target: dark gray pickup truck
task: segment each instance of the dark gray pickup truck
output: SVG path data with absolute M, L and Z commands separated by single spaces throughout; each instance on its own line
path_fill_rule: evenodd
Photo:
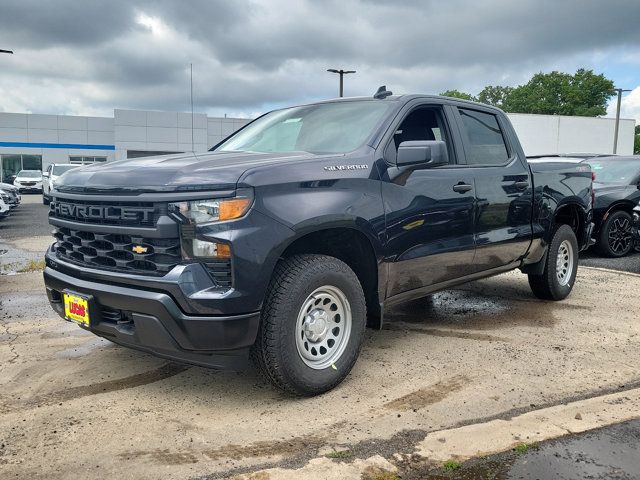
M 498 109 L 457 99 L 420 95 L 394 96 L 384 90 L 372 98 L 341 99 L 273 111 L 258 118 L 207 152 L 132 159 L 72 170 L 63 176 L 51 194 L 50 219 L 56 240 L 46 254 L 45 285 L 52 307 L 64 318 L 113 342 L 171 359 L 214 368 L 236 368 L 251 357 L 272 384 L 298 395 L 314 395 L 336 387 L 348 374 L 358 357 L 366 325 L 380 328 L 386 310 L 396 304 L 467 282 L 518 268 L 527 274 L 534 294 L 542 299 L 561 300 L 571 292 L 576 276 L 578 252 L 588 244 L 591 230 L 592 178 L 589 166 L 551 163 L 529 167 L 509 119 Z

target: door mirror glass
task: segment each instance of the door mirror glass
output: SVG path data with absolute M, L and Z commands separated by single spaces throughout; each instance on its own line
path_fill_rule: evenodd
M 398 146 L 397 159 L 397 167 L 414 165 L 425 167 L 433 167 L 449 163 L 446 145 L 444 141 L 436 140 L 422 140 L 418 141 L 404 141 Z

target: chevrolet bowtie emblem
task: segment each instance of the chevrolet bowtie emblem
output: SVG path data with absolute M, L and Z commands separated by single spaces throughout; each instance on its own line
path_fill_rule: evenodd
M 148 250 L 148 248 L 140 245 L 137 245 L 132 248 L 132 251 L 138 254 L 142 254 L 147 252 Z

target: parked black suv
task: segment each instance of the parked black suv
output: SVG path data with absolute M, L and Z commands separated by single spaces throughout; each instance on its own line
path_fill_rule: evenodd
M 172 359 L 215 368 L 238 367 L 250 356 L 274 385 L 295 394 L 312 395 L 329 390 L 344 380 L 358 357 L 366 324 L 379 328 L 389 307 L 457 284 L 521 268 L 538 298 L 560 300 L 569 295 L 576 277 L 578 252 L 587 245 L 591 230 L 592 184 L 589 166 L 550 163 L 530 168 L 508 118 L 497 108 L 450 98 L 416 95 L 394 96 L 385 91 L 373 98 L 342 99 L 278 110 L 261 116 L 206 153 L 171 155 L 126 160 L 67 172 L 52 195 L 50 218 L 57 239 L 46 254 L 45 284 L 51 304 L 62 317 L 114 342 Z

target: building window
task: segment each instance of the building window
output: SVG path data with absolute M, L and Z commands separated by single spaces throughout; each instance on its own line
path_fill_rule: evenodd
M 14 154 L 4 154 L 0 156 L 0 181 L 8 183 L 12 183 L 18 172 L 22 170 L 42 170 L 42 155 Z
M 86 156 L 69 156 L 69 160 L 71 164 L 87 164 L 101 162 L 106 162 L 108 157 Z

